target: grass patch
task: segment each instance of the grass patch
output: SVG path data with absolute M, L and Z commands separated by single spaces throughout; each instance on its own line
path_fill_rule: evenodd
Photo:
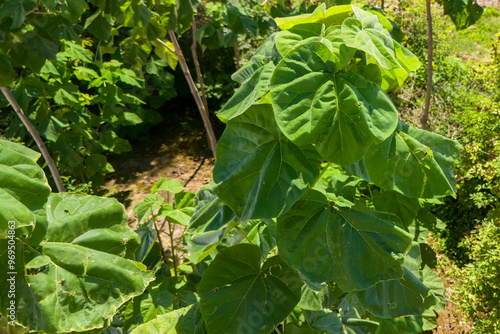
M 440 37 L 441 43 L 440 48 L 445 48 L 444 53 L 468 59 L 481 59 L 488 58 L 490 46 L 494 40 L 496 35 L 500 30 L 500 10 L 494 7 L 486 7 L 482 16 L 474 25 L 466 29 L 460 31 L 456 31 L 454 26 L 450 19 L 441 20 Z

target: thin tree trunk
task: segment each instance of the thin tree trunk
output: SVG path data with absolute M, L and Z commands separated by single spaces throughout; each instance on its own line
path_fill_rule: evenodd
M 186 62 L 177 40 L 175 33 L 173 31 L 169 31 L 169 35 L 172 42 L 174 44 L 175 50 L 173 50 L 165 43 L 159 39 L 157 39 L 159 42 L 172 52 L 174 52 L 177 56 L 185 77 L 189 85 L 192 94 L 196 102 L 197 106 L 199 110 L 204 123 L 205 128 L 207 132 L 209 139 L 209 145 L 213 153 L 214 158 L 216 155 L 216 147 L 217 141 L 211 124 L 209 119 L 207 110 L 205 108 L 199 93 L 193 80 Z
M 236 40 L 233 46 L 234 47 L 235 59 L 235 66 L 238 71 L 241 67 L 240 62 L 240 55 L 238 47 L 238 43 Z
M 53 177 L 55 183 L 59 192 L 64 192 L 66 191 L 63 185 L 61 178 L 54 162 L 52 158 L 46 148 L 44 144 L 42 139 L 35 128 L 28 119 L 10 91 L 7 87 L 0 87 L 0 89 L 7 99 L 24 125 L 35 141 L 40 150 L 40 151 L 46 162 Z
M 381 0 L 381 9 L 384 10 L 384 6 L 385 6 L 384 0 Z
M 431 2 L 430 0 L 426 0 L 426 6 L 428 38 L 428 48 L 427 71 L 427 79 L 426 96 L 425 105 L 421 120 L 421 127 L 425 130 L 428 126 L 428 121 L 430 105 L 431 101 L 432 83 L 432 72 L 433 50 L 433 36 L 432 21 Z
M 193 44 L 192 42 L 191 51 L 192 53 L 198 80 L 200 86 L 202 99 L 205 109 L 208 115 L 208 106 L 204 84 L 200 66 L 198 58 L 197 51 L 196 30 L 196 26 L 194 17 L 193 16 L 192 34 Z

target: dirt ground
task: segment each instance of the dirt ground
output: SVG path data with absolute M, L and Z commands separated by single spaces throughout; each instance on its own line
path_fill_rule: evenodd
M 105 187 L 110 190 L 112 195 L 124 204 L 129 218 L 129 223 L 133 222 L 136 218 L 132 212 L 135 205 L 139 203 L 148 195 L 153 184 L 164 177 L 178 180 L 186 187 L 188 191 L 197 192 L 199 188 L 211 182 L 214 160 L 210 151 L 206 149 L 206 141 L 202 130 L 193 130 L 185 132 L 166 126 L 162 128 L 153 129 L 148 141 L 143 143 L 135 143 L 132 152 L 111 158 L 110 161 L 116 171 L 108 178 Z

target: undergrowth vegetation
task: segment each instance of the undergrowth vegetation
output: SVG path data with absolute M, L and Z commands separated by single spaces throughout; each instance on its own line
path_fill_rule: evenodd
M 121 0 L 122 6 L 95 0 L 74 2 L 76 12 L 67 11 L 68 1 L 25 1 L 29 12 L 15 11 L 16 0 L 0 2 L 16 14 L 11 18 L 0 14 L 0 75 L 1 86 L 11 85 L 15 96 L 54 156 L 68 193 L 52 193 L 37 153 L 19 144 L 33 145 L 25 129 L 0 98 L 0 135 L 13 141 L 0 140 L 0 259 L 9 265 L 8 239 L 16 240 L 16 252 L 24 257 L 11 263 L 16 272 L 18 313 L 13 332 L 26 328 L 43 333 L 68 332 L 113 333 L 336 333 L 423 333 L 436 327 L 448 297 L 472 325 L 474 334 L 500 332 L 500 50 L 500 11 L 490 6 L 473 26 L 457 31 L 440 4 L 433 5 L 435 55 L 429 132 L 418 129 L 425 100 L 427 51 L 425 0 L 402 0 L 386 3 L 385 12 L 371 5 L 329 7 L 322 3 L 341 5 L 345 1 L 135 1 Z M 160 179 L 133 212 L 138 218 L 130 225 L 122 205 L 113 198 L 97 197 L 105 176 L 114 171 L 108 155 L 130 152 L 132 141 L 148 142 L 148 130 L 176 112 L 183 130 L 195 127 L 191 114 L 187 117 L 182 113 L 194 105 L 172 43 L 160 44 L 169 30 L 176 31 L 189 68 L 202 67 L 196 87 L 205 94 L 210 115 L 220 136 L 212 184 L 202 187 L 197 194 L 189 192 L 176 180 Z M 8 294 L 6 288 L 0 292 L 0 327 L 8 317 Z M 446 294 L 435 269 L 442 268 L 454 283 Z M 56 23 L 65 28 L 65 38 L 59 38 L 51 27 Z M 0 273 L 0 285 L 8 279 L 6 271 Z M 34 48 L 29 56 L 19 46 Z M 55 314 L 52 309 L 55 300 L 60 308 Z M 48 20 L 37 20 L 45 12 Z
M 438 13 L 434 14 L 435 46 L 431 127 L 434 131 L 454 138 L 462 144 L 462 154 L 455 166 L 457 177 L 457 198 L 445 198 L 444 205 L 434 206 L 433 211 L 446 227 L 441 232 L 434 231 L 437 249 L 443 256 L 440 264 L 455 281 L 451 288 L 451 297 L 459 310 L 472 322 L 474 333 L 497 333 L 500 308 L 499 280 L 500 242 L 499 238 L 500 178 L 500 64 L 499 45 L 500 12 L 497 8 L 489 7 L 485 11 L 480 21 L 466 30 L 456 31 L 452 28 L 452 23 Z M 426 62 L 426 40 L 422 37 L 425 30 L 424 2 L 412 2 L 411 10 L 401 10 L 395 19 L 401 26 L 407 37 L 406 45 Z M 403 117 L 408 123 L 418 124 L 425 94 L 425 71 L 420 69 L 411 83 L 400 90 L 398 95 Z M 401 6 L 409 2 L 399 2 Z

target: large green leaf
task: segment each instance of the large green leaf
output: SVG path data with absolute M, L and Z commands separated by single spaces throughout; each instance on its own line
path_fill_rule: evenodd
M 325 24 L 327 28 L 334 25 L 338 25 L 342 23 L 347 17 L 351 15 L 354 6 L 346 5 L 334 6 L 328 9 L 324 6 L 326 5 L 322 4 L 316 8 L 313 13 L 286 17 L 279 17 L 275 19 L 277 24 L 281 30 L 287 30 L 298 25 L 311 23 L 315 23 L 320 22 Z
M 393 191 L 387 191 L 380 193 L 375 193 L 373 197 L 373 203 L 376 210 L 380 211 L 389 212 L 393 213 L 399 217 L 403 224 L 407 228 L 413 222 L 417 215 L 418 210 L 420 209 L 420 205 L 418 199 L 414 198 L 410 198 L 400 194 L 400 193 Z
M 325 28 L 322 22 L 316 22 L 314 23 L 306 23 L 297 25 L 293 27 L 288 30 L 281 31 L 277 33 L 276 38 L 276 47 L 278 51 L 283 57 L 287 55 L 297 44 L 308 38 L 313 37 L 318 37 L 322 36 Z
M 33 151 L 20 145 L 1 139 L 0 145 L 0 239 L 6 238 L 9 229 L 8 222 L 15 221 L 16 229 L 23 227 L 27 233 L 31 232 L 35 225 L 35 217 L 31 211 L 42 208 L 46 201 L 51 190 L 43 171 L 36 162 L 41 155 Z
M 393 69 L 401 67 L 396 59 L 393 40 L 390 34 L 379 21 L 378 16 L 353 6 L 353 10 L 356 17 L 346 19 L 342 24 L 341 33 L 344 40 L 347 46 L 363 51 L 374 57 L 381 66 L 386 69 Z
M 378 326 L 378 323 L 370 320 L 360 319 L 358 314 L 353 309 L 346 312 L 343 308 L 339 314 L 328 309 L 318 311 L 304 311 L 304 316 L 311 327 L 321 331 L 321 333 L 336 334 L 367 334 L 374 333 Z
M 113 316 L 121 305 L 131 298 L 141 294 L 154 277 L 153 273 L 146 271 L 146 267 L 140 263 L 123 258 L 129 248 L 132 252 L 138 245 L 138 237 L 126 224 L 126 217 L 124 209 L 115 199 L 100 198 L 93 196 L 63 193 L 51 195 L 47 207 L 48 228 L 45 239 L 39 246 L 29 240 L 24 241 L 16 240 L 16 288 L 17 321 L 32 330 L 51 333 L 62 332 L 79 332 L 106 327 Z M 6 289 L 0 295 L 1 312 L 4 316 L 9 300 Z M 5 242 L 1 241 L 0 261 L 5 262 L 7 255 Z M 7 273 L 2 271 L 0 278 L 5 282 Z
M 60 1 L 52 0 L 42 0 L 43 5 L 47 7 L 51 11 L 55 13 L 60 13 L 61 16 L 65 18 L 72 23 L 76 23 L 80 20 L 83 13 L 89 8 L 85 0 L 58 0 Z
M 8 18 L 10 25 L 10 29 L 19 29 L 23 24 L 27 13 L 35 9 L 37 5 L 37 1 L 33 0 L 10 0 L 6 1 L 2 1 L 2 3 L 0 6 L 0 22 L 1 22 Z
M 277 50 L 275 41 L 278 34 L 274 33 L 265 40 L 262 44 L 255 52 L 252 58 L 246 63 L 236 72 L 232 75 L 232 79 L 242 84 L 253 76 L 254 73 L 261 67 L 265 65 L 270 62 L 277 64 L 281 58 L 280 54 Z
M 217 114 L 220 120 L 226 123 L 230 120 L 245 112 L 250 106 L 258 102 L 269 90 L 270 80 L 274 70 L 275 66 L 273 62 L 269 62 L 255 71 L 249 79 L 245 81 L 221 110 Z
M 327 40 L 318 40 L 311 38 L 297 45 L 278 65 L 271 80 L 271 99 L 279 127 L 290 140 L 298 145 L 315 144 L 323 158 L 341 165 L 348 165 L 357 161 L 365 154 L 371 144 L 381 142 L 391 134 L 397 125 L 397 112 L 390 98 L 377 86 L 354 74 L 345 74 L 335 73 L 337 64 L 343 65 L 332 53 L 332 43 Z
M 454 193 L 456 183 L 452 168 L 455 160 L 459 155 L 459 143 L 440 135 L 417 129 L 401 124 L 391 137 L 382 143 L 372 147 L 366 156 L 364 160 L 369 177 L 375 184 L 384 189 L 397 191 L 409 197 L 424 198 L 431 198 L 437 196 L 446 196 Z
M 276 46 L 279 52 L 282 56 L 286 56 L 295 46 L 304 40 L 315 36 L 319 40 L 325 38 L 331 42 L 331 49 L 333 56 L 336 70 L 342 69 L 347 65 L 354 55 L 355 49 L 346 46 L 341 35 L 341 26 L 333 26 L 325 30 L 324 24 L 320 22 L 315 23 L 301 24 L 293 27 L 289 30 L 283 31 L 278 33 L 276 39 Z
M 302 281 L 297 273 L 291 269 L 277 256 L 271 258 L 261 265 L 261 251 L 256 245 L 240 244 L 222 250 L 216 257 L 204 273 L 199 288 L 200 300 L 200 308 L 206 323 L 208 334 L 229 333 L 268 333 L 291 312 L 300 299 Z
M 214 190 L 218 197 L 230 206 L 236 214 L 242 220 L 277 217 L 281 213 L 287 211 L 295 201 L 299 199 L 318 175 L 319 169 L 314 148 L 306 146 L 301 148 L 290 142 L 280 131 L 273 116 L 273 111 L 271 105 L 254 105 L 245 113 L 230 121 L 217 146 L 217 158 L 213 173 L 216 184 Z
M 378 212 L 364 212 L 349 208 L 339 207 L 329 202 L 323 194 L 312 189 L 286 213 L 278 218 L 277 241 L 279 251 L 286 263 L 314 282 L 321 282 L 333 279 L 343 291 L 362 290 L 372 286 L 382 280 L 399 279 L 404 275 L 402 265 L 405 255 L 409 250 L 411 243 L 412 236 L 399 227 L 398 223 L 390 220 L 393 216 L 385 215 Z
M 412 247 L 405 259 L 404 266 L 404 274 L 403 278 L 396 280 L 389 280 L 381 282 L 374 286 L 364 291 L 354 291 L 349 294 L 348 299 L 359 301 L 364 309 L 378 317 L 383 318 L 391 318 L 414 315 L 417 316 L 422 315 L 426 309 L 438 303 L 438 297 L 427 287 L 423 283 L 423 277 L 420 271 L 421 260 L 420 255 L 420 245 L 414 241 Z
M 461 30 L 466 28 L 474 24 L 481 17 L 484 10 L 477 2 L 476 0 L 439 0 L 438 2 L 442 4 L 444 10 L 444 14 L 450 16 L 455 25 L 457 30 Z

